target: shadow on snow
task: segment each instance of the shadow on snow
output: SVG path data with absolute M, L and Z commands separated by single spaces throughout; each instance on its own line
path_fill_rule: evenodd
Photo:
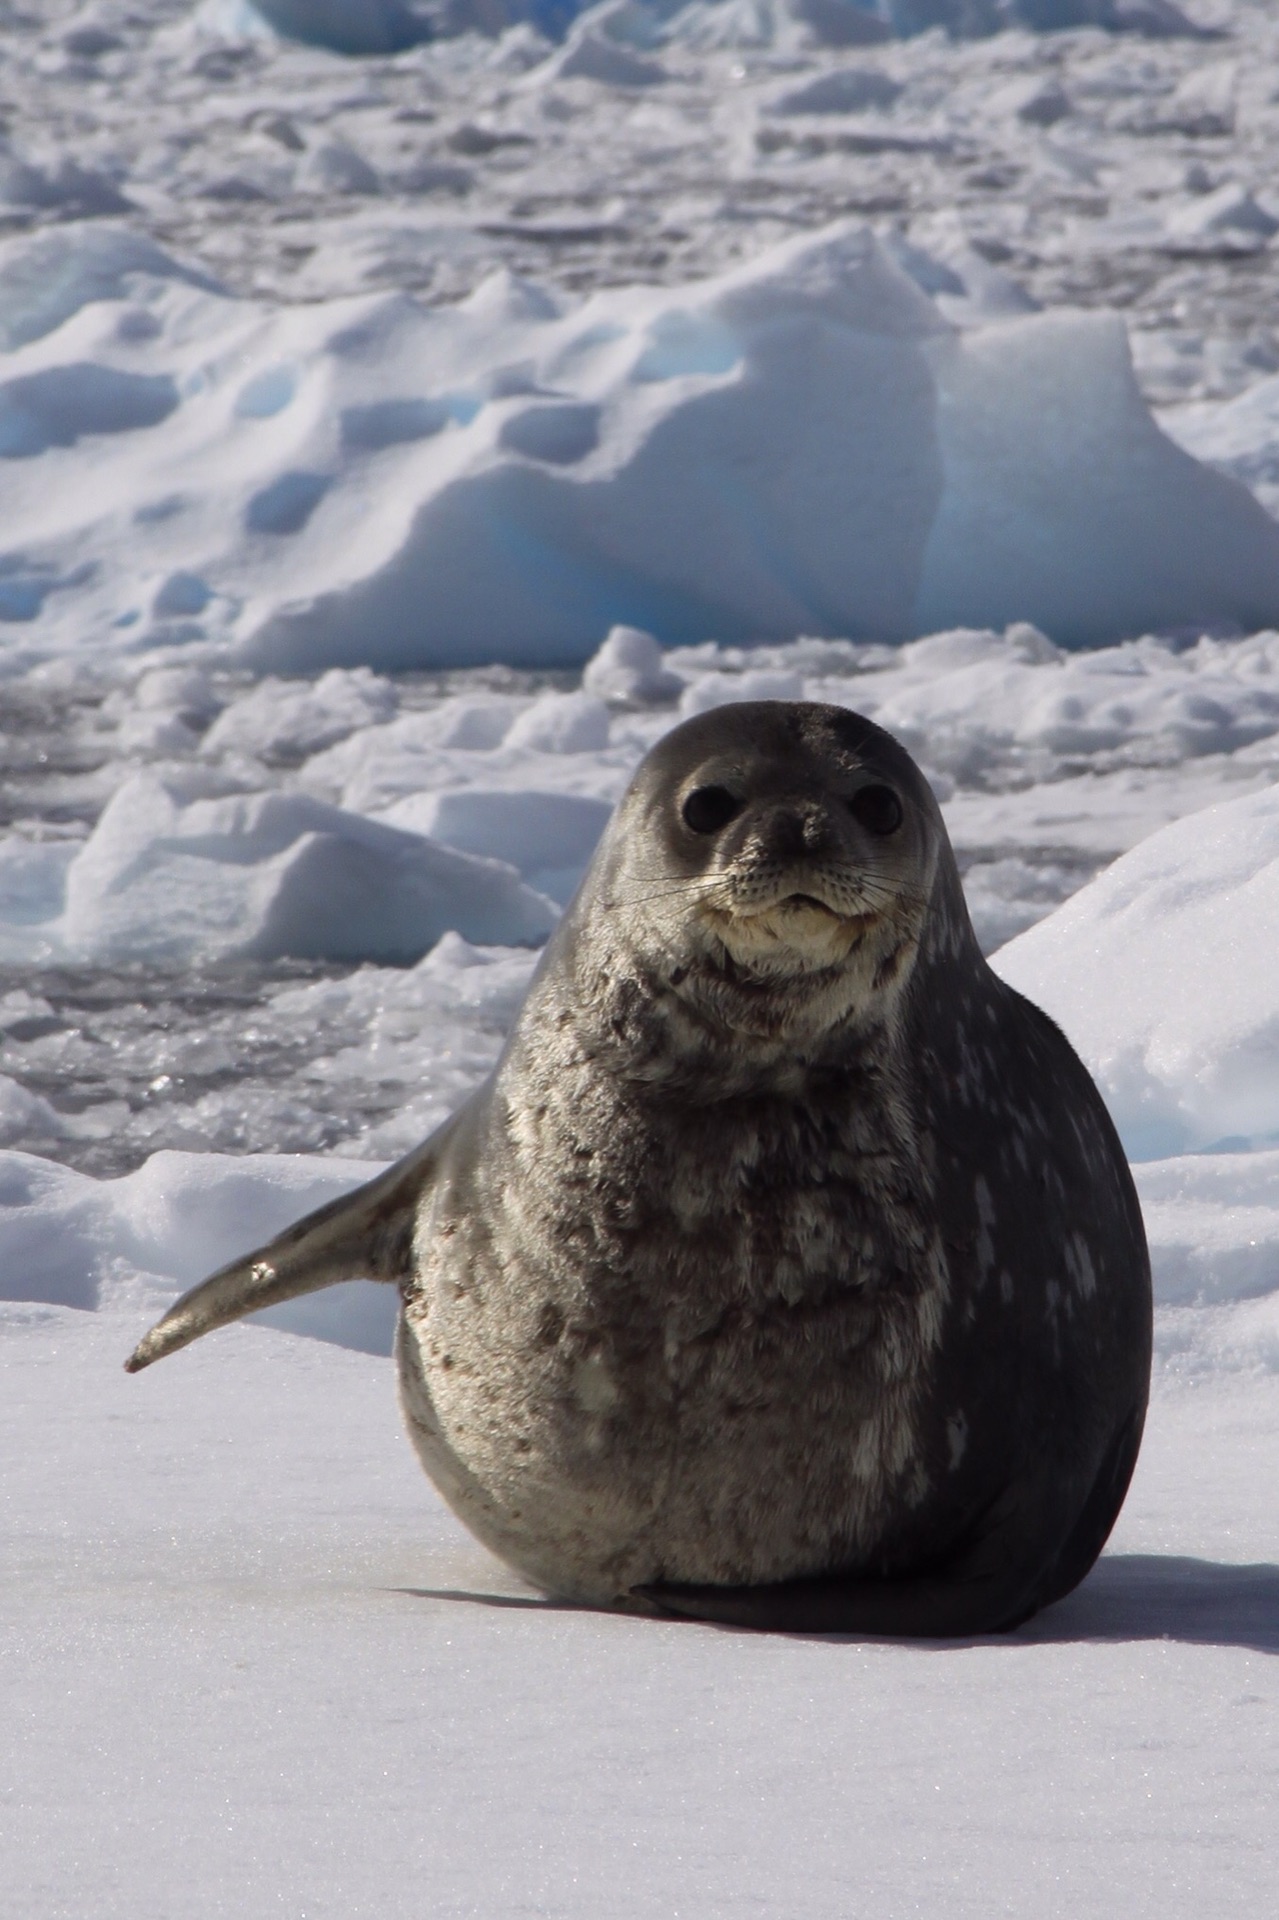
M 1116 1553 L 1104 1555 L 1080 1588 L 1018 1631 L 1017 1639 L 1041 1642 L 1166 1639 L 1279 1653 L 1279 1566 L 1267 1563 L 1233 1564 L 1182 1556 Z
M 1120 1553 L 1105 1555 L 1078 1589 L 1009 1636 L 992 1636 L 990 1640 L 908 1643 L 913 1645 L 1050 1644 L 1102 1641 L 1166 1640 L 1279 1653 L 1279 1566 L 1267 1563 L 1231 1564 L 1180 1556 Z M 419 1599 L 542 1612 L 594 1610 L 532 1594 L 521 1596 L 440 1588 L 399 1590 Z M 852 1636 L 806 1636 L 842 1641 Z

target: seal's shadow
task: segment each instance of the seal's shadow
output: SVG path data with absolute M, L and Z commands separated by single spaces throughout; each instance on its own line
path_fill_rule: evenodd
M 1091 1641 L 1135 1641 L 1164 1639 L 1193 1644 L 1237 1647 L 1268 1653 L 1279 1653 L 1279 1566 L 1272 1564 L 1230 1564 L 1182 1556 L 1113 1553 L 1105 1555 L 1078 1589 L 1011 1635 L 971 1642 L 911 1643 L 953 1646 L 957 1644 L 1055 1644 Z M 506 1609 L 546 1612 L 574 1612 L 594 1610 L 534 1595 L 519 1596 L 440 1588 L 398 1590 L 414 1597 Z M 819 1637 L 842 1642 L 843 1635 Z
M 1103 1556 L 1084 1583 L 1071 1594 L 1020 1629 L 1013 1638 L 1019 1642 L 1054 1643 L 1102 1640 L 1124 1641 L 1161 1639 L 1279 1653 L 1279 1566 L 1270 1563 L 1232 1564 L 1172 1555 L 1111 1553 Z

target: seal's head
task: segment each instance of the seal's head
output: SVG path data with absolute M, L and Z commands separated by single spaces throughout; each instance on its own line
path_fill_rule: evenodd
M 835 1027 L 876 1022 L 888 1016 L 911 976 L 929 916 L 947 838 L 934 797 L 909 755 L 881 729 L 846 709 L 809 703 L 761 702 L 727 705 L 690 720 L 666 735 L 640 767 L 602 850 L 592 891 L 595 910 L 661 973 L 661 985 L 704 1021 L 737 1034 L 808 1043 Z

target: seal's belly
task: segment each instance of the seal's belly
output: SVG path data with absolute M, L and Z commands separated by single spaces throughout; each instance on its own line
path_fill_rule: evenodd
M 709 1328 L 623 1327 L 612 1336 L 576 1337 L 547 1309 L 526 1324 L 507 1310 L 499 1326 L 487 1324 L 482 1299 L 455 1297 L 446 1310 L 417 1295 L 402 1314 L 397 1349 L 403 1410 L 423 1465 L 446 1500 L 484 1543 L 538 1586 L 571 1597 L 606 1602 L 652 1580 L 751 1585 L 872 1559 L 891 1520 L 921 1501 L 926 1489 L 916 1416 L 931 1347 L 927 1312 L 917 1298 L 871 1304 L 850 1295 L 766 1315 L 736 1316 Z

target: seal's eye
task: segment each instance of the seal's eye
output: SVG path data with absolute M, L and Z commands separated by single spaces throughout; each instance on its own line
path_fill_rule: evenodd
M 889 836 L 901 826 L 904 811 L 897 795 L 889 786 L 876 784 L 864 787 L 855 794 L 849 803 L 852 814 L 863 827 L 877 836 Z
M 722 829 L 740 811 L 741 801 L 725 787 L 713 785 L 695 789 L 685 799 L 682 810 L 683 821 L 692 831 L 699 834 L 713 834 Z

